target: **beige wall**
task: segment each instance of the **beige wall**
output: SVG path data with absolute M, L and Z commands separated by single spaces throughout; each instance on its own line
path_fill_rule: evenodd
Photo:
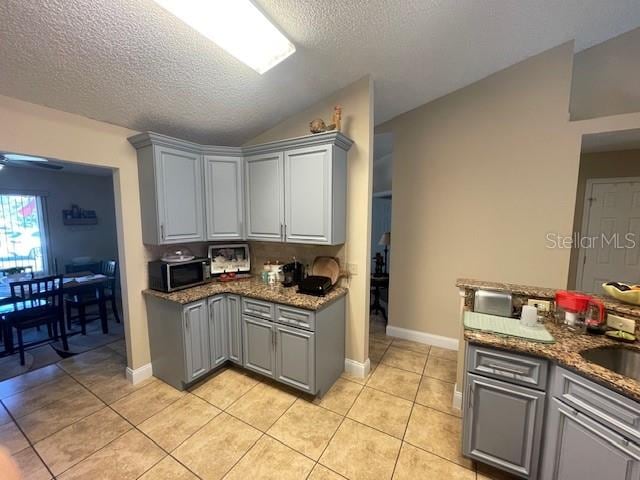
M 127 344 L 128 366 L 135 369 L 146 364 L 150 361 L 146 311 L 141 292 L 147 285 L 145 255 L 142 239 L 136 151 L 126 140 L 134 131 L 6 97 L 0 96 L 0 150 L 57 158 L 68 161 L 114 168 L 114 191 L 118 232 L 119 254 Z
M 376 133 L 390 131 L 394 133 L 393 189 L 390 306 L 389 325 L 447 337 L 459 337 L 458 297 L 454 285 L 457 277 L 470 277 L 499 281 L 558 287 L 565 287 L 569 263 L 569 251 L 545 248 L 546 232 L 571 232 L 579 161 L 580 138 L 568 125 L 568 103 L 571 78 L 572 44 L 566 44 L 536 56 L 467 87 L 393 119 L 376 129 Z
M 586 153 L 581 155 L 573 225 L 573 232 L 581 232 L 582 226 L 586 185 L 587 179 L 600 178 L 640 177 L 640 150 L 625 150 L 608 152 Z M 568 287 L 572 289 L 576 288 L 577 281 L 576 277 L 577 271 L 578 250 L 574 249 L 571 253 L 571 259 L 569 273 Z
M 617 114 L 640 111 L 640 90 L 638 86 L 640 75 L 640 27 L 578 53 L 575 55 L 570 107 L 571 119 L 584 119 Z
M 329 123 L 335 104 L 343 105 L 343 133 L 355 141 L 348 154 L 347 217 L 347 242 L 344 246 L 344 251 L 337 253 L 350 264 L 356 264 L 357 274 L 348 282 L 349 292 L 347 307 L 347 331 L 346 350 L 347 358 L 363 363 L 368 358 L 368 340 L 370 252 L 372 173 L 373 111 L 373 86 L 371 78 L 367 76 L 341 90 L 249 141 L 248 145 L 309 134 L 308 123 L 317 116 Z

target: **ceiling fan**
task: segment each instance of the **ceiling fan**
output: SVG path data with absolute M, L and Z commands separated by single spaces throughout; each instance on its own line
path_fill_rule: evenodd
M 7 166 L 10 167 L 36 167 L 54 170 L 60 170 L 64 168 L 63 166 L 52 162 L 45 158 L 26 155 L 8 153 L 0 154 L 0 168 Z

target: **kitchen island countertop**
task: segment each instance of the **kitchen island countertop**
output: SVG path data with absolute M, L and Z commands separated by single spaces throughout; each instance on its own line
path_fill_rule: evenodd
M 580 355 L 581 352 L 594 348 L 610 346 L 640 350 L 640 346 L 636 343 L 630 345 L 611 340 L 601 335 L 578 334 L 571 331 L 563 325 L 558 325 L 549 320 L 544 324 L 556 341 L 553 345 L 531 341 L 522 338 L 508 337 L 490 332 L 477 331 L 465 329 L 464 334 L 465 340 L 472 344 L 494 348 L 510 352 L 527 354 L 548 359 L 560 365 L 621 394 L 635 401 L 640 402 L 640 381 L 619 374 L 593 363 L 589 362 Z

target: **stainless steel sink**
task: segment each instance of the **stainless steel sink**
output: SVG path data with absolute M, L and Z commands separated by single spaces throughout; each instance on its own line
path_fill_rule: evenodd
M 640 350 L 631 349 L 622 347 L 599 347 L 581 352 L 581 356 L 590 362 L 594 363 L 624 376 L 638 380 L 640 380 Z

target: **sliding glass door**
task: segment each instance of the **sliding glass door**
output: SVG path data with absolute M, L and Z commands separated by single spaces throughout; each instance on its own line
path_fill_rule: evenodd
M 48 272 L 49 266 L 47 251 L 46 225 L 45 218 L 45 198 L 37 195 L 5 194 L 0 194 L 0 271 L 10 269 L 20 269 L 25 268 L 37 272 Z

